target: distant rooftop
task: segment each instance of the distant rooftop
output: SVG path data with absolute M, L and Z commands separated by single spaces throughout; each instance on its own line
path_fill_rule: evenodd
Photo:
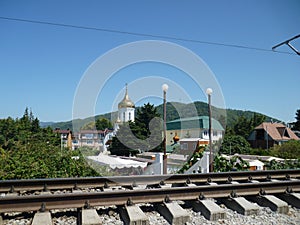
M 291 129 L 287 127 L 283 124 L 279 123 L 274 123 L 264 122 L 255 128 L 255 130 L 265 130 L 268 134 L 273 140 L 299 140 L 299 138 Z

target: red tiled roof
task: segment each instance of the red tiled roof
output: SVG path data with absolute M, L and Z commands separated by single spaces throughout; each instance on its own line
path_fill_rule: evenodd
M 89 129 L 91 130 L 82 130 L 78 132 L 76 132 L 77 136 L 79 134 L 104 134 L 113 132 L 114 131 L 110 129 L 100 130 L 95 130 Z
M 105 133 L 105 131 L 101 130 L 82 130 L 78 133 L 87 134 L 94 134 L 101 133 Z
M 296 136 L 294 132 L 291 129 L 280 123 L 270 123 L 264 122 L 255 128 L 255 130 L 264 129 L 272 139 L 277 141 L 284 140 L 300 140 L 300 138 Z
M 56 129 L 53 131 L 61 134 L 68 134 L 73 132 L 70 130 L 64 130 Z

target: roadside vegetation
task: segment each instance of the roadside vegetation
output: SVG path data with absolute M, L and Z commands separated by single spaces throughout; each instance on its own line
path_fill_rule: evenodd
M 24 115 L 19 119 L 15 119 L 9 118 L 0 120 L 0 180 L 7 179 L 19 179 L 42 178 L 76 177 L 93 176 L 99 175 L 92 169 L 88 166 L 80 151 L 71 151 L 60 146 L 60 136 L 53 132 L 52 128 L 41 128 L 39 125 L 39 120 L 33 116 L 33 114 L 26 109 Z M 72 156 L 78 156 L 75 158 Z

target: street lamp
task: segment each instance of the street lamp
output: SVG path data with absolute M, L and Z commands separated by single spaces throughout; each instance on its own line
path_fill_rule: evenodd
M 164 119 L 164 136 L 163 143 L 164 147 L 163 164 L 163 174 L 167 174 L 167 163 L 166 146 L 166 93 L 168 89 L 168 85 L 167 84 L 163 84 L 162 86 L 163 94 L 163 103 Z
M 212 146 L 212 118 L 211 101 L 211 96 L 212 92 L 213 92 L 211 88 L 207 88 L 206 91 L 207 96 L 208 94 L 208 103 L 209 119 L 209 146 L 210 150 L 209 159 L 209 172 L 213 172 L 213 163 Z

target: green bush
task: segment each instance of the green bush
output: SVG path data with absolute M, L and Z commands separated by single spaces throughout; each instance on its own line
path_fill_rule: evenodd
M 295 159 L 300 158 L 300 141 L 293 140 L 289 140 L 291 141 L 286 142 L 281 145 L 274 146 L 271 150 L 271 154 L 278 157 L 286 159 Z
M 13 120 L 10 118 L 0 120 L 0 179 L 22 179 L 45 178 L 71 177 L 94 176 L 99 175 L 91 168 L 90 168 L 80 152 L 75 155 L 80 157 L 74 158 L 74 152 L 68 149 L 61 149 L 60 144 L 60 138 L 59 134 L 54 133 L 51 128 L 40 128 L 39 126 L 38 119 L 33 117 L 32 113 L 29 114 L 26 108 L 23 118 Z

